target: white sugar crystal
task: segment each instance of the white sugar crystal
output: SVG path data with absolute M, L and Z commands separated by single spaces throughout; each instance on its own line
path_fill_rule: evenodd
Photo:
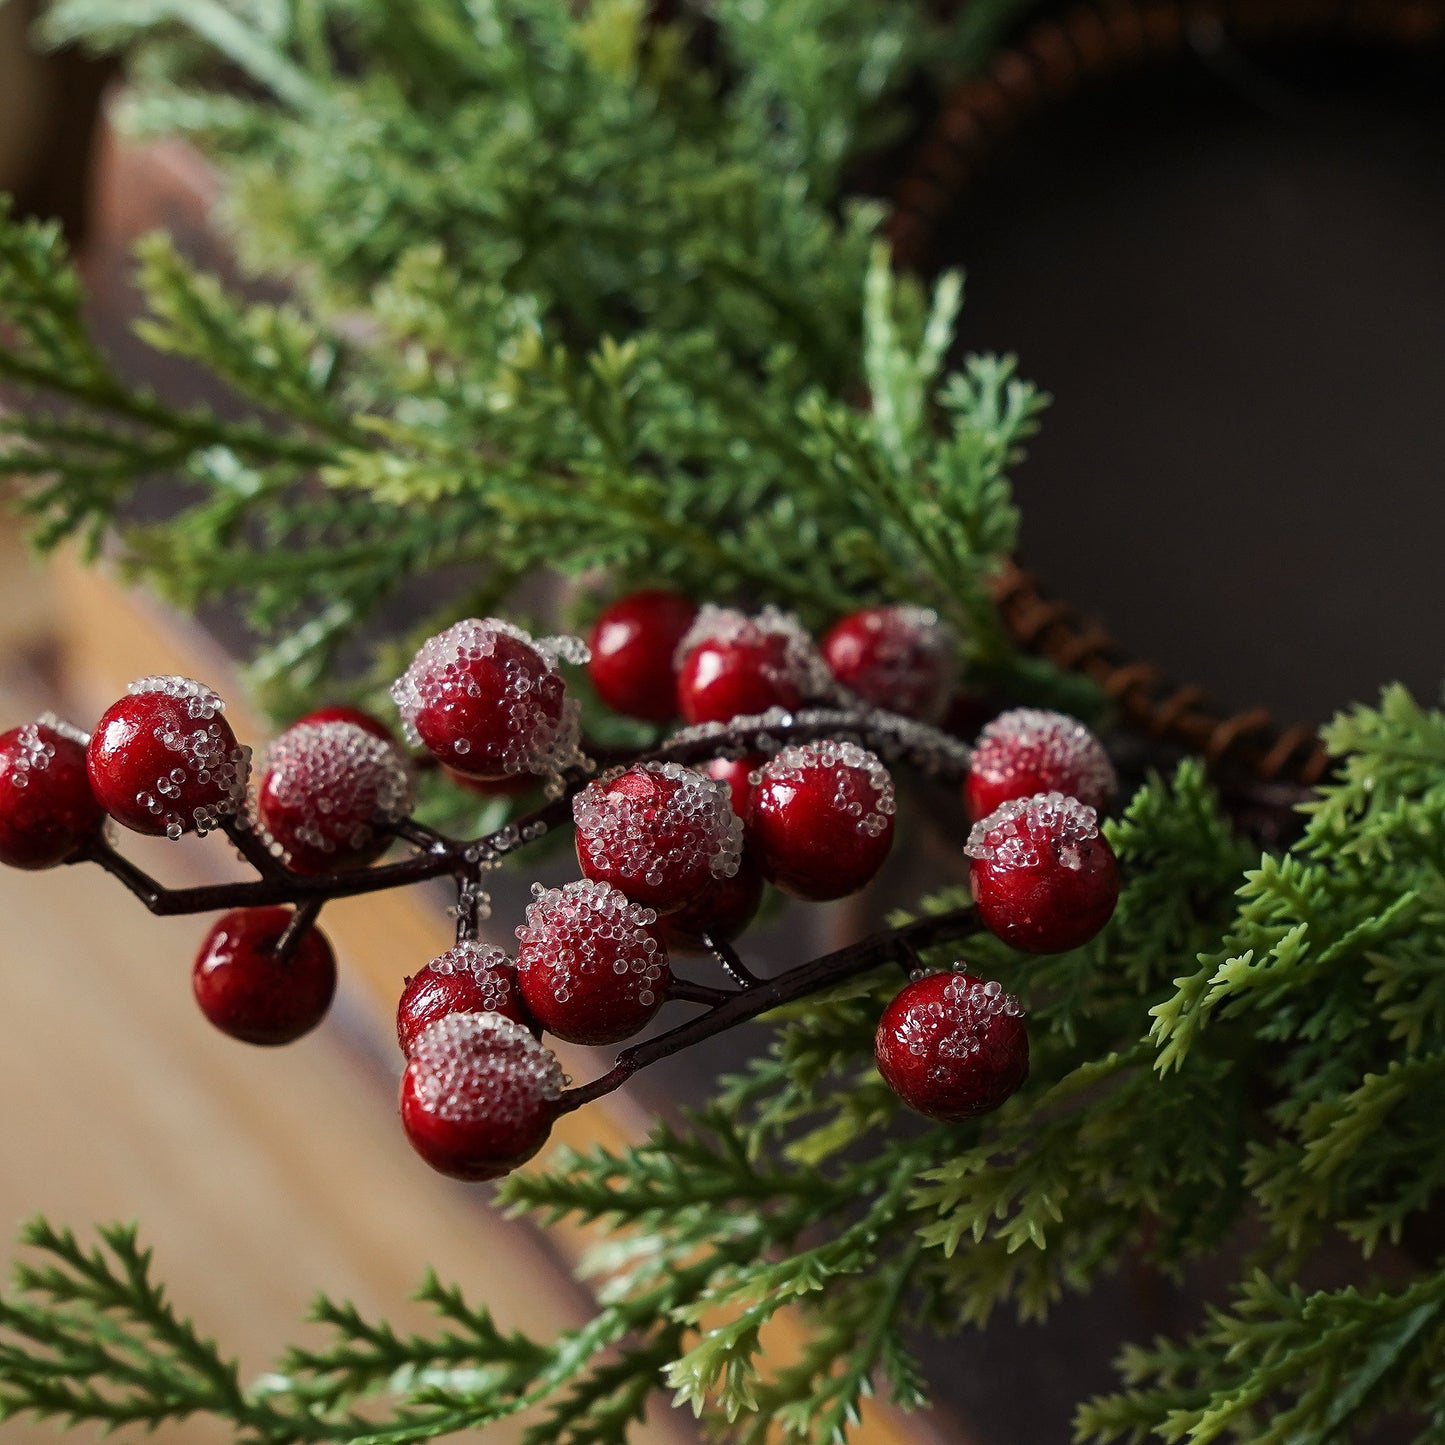
M 582 974 L 610 971 L 619 961 L 644 989 L 661 979 L 668 958 L 651 930 L 658 920 L 655 910 L 630 902 L 620 890 L 607 883 L 584 879 L 572 882 L 559 889 L 533 884 L 534 901 L 526 907 L 526 923 L 515 930 L 520 943 L 517 966 L 524 975 L 531 967 L 556 968 Z M 563 982 L 555 994 L 559 1000 L 566 1002 Z
M 185 702 L 191 719 L 208 720 L 224 712 L 226 704 L 215 691 L 204 683 L 178 675 L 146 676 L 131 682 L 127 690 L 132 695 L 159 693 Z
M 469 975 L 476 986 L 482 991 L 485 1010 L 499 1010 L 509 1001 L 511 994 L 510 974 L 515 967 L 512 961 L 501 947 L 466 940 L 431 961 L 427 967 L 435 975 Z
M 1085 725 L 1064 713 L 1021 707 L 1001 714 L 981 730 L 975 743 L 972 768 L 993 783 L 1004 783 L 1021 774 L 1043 779 L 1047 787 L 1069 793 L 1094 807 L 1105 805 L 1117 789 L 1116 772 L 1102 744 Z
M 756 644 L 772 636 L 783 641 L 781 661 L 762 659 L 761 672 L 771 684 L 789 684 L 805 698 L 824 699 L 837 697 L 839 690 L 813 639 L 794 614 L 770 605 L 751 616 L 736 609 L 720 607 L 709 603 L 700 608 L 691 626 L 679 643 L 674 655 L 675 665 L 679 666 L 689 653 L 705 642 Z
M 857 831 L 874 838 L 884 833 L 896 811 L 896 796 L 892 776 L 876 754 L 852 742 L 826 738 L 818 742 L 787 746 L 750 777 L 755 786 L 771 782 L 803 786 L 819 773 L 836 773 L 834 792 L 830 802 L 834 812 L 855 818 Z
M 539 1101 L 557 1101 L 564 1085 L 564 1074 L 554 1054 L 534 1038 L 528 1029 L 496 1012 L 454 1013 L 433 1021 L 416 1036 L 410 1056 L 416 1095 L 423 1108 L 451 1122 L 469 1123 L 492 1119 L 500 1123 L 518 1122 L 531 1115 Z
M 90 734 L 77 726 L 49 711 L 41 712 L 37 721 L 40 726 L 48 728 L 59 735 L 83 747 L 87 747 L 91 739 Z
M 1034 868 L 1056 859 L 1075 871 L 1083 865 L 1083 846 L 1099 836 L 1097 811 L 1075 798 L 1055 791 L 1008 801 L 974 825 L 963 850 L 968 856 L 1001 869 Z
M 915 1058 L 933 1057 L 930 1075 L 940 1082 L 948 1079 L 957 1064 L 980 1053 L 998 1019 L 1023 1017 L 1024 1011 L 1017 997 L 1005 992 L 1000 984 L 956 972 L 945 986 L 941 998 L 916 1002 L 906 1010 L 897 1030 L 897 1038 Z

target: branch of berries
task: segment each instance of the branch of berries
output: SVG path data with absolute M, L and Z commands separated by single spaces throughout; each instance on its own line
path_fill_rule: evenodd
M 184 677 L 141 678 L 86 734 L 49 716 L 0 736 L 0 861 L 24 868 L 95 861 L 158 914 L 227 910 L 207 936 L 193 969 L 194 996 L 206 1017 L 229 1036 L 264 1046 L 294 1041 L 320 1022 L 335 992 L 336 959 L 316 920 L 326 901 L 447 876 L 457 887 L 457 945 L 407 979 L 398 1004 L 402 1122 L 415 1149 L 438 1170 L 466 1179 L 496 1178 L 537 1153 L 557 1117 L 616 1088 L 641 1068 L 745 1021 L 891 962 L 910 976 L 879 1022 L 875 1060 L 884 1079 L 915 1110 L 950 1121 L 995 1109 L 1028 1075 L 1028 1038 L 1017 999 L 963 967 L 925 971 L 917 951 L 988 930 L 1023 951 L 1056 952 L 1082 945 L 1109 920 L 1118 892 L 1117 864 L 1096 820 L 1117 786 L 1106 751 L 1078 721 L 1025 708 L 996 717 L 969 747 L 937 726 L 955 700 L 956 641 L 932 614 L 910 607 L 872 607 L 841 620 L 818 647 L 792 616 L 767 607 L 755 617 L 651 590 L 626 596 L 603 613 L 589 639 L 535 637 L 500 619 L 469 619 L 426 641 L 393 689 L 407 742 L 465 784 L 497 788 L 544 778 L 547 801 L 485 838 L 453 839 L 414 820 L 414 763 L 385 723 L 352 707 L 330 707 L 304 717 L 270 744 L 253 792 L 250 763 L 212 689 Z M 766 883 L 799 900 L 841 899 L 870 883 L 891 850 L 897 802 L 889 764 L 905 761 L 962 791 L 974 825 L 966 843 L 975 905 L 878 934 L 769 978 L 758 978 L 731 946 L 756 914 Z M 514 957 L 478 938 L 489 905 L 482 878 L 510 854 L 571 819 L 582 878 L 557 889 L 535 884 Z M 172 837 L 223 830 L 259 877 L 233 884 L 170 890 L 125 859 L 103 829 L 107 818 L 133 831 Z M 686 722 L 666 743 L 600 775 L 581 745 L 579 705 L 567 690 L 562 665 L 586 666 L 602 700 L 633 718 Z M 598 1047 L 634 1038 L 668 1001 L 702 1006 L 702 1014 L 623 1051 L 605 1075 L 574 1088 L 541 1036 Z M 721 989 L 675 975 L 673 953 L 711 953 L 733 982 Z M 397 839 L 413 850 L 398 862 L 377 861 Z

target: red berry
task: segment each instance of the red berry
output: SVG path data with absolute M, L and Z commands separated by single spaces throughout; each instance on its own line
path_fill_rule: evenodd
M 395 743 L 395 735 L 385 723 L 364 709 L 344 704 L 332 704 L 313 711 L 296 720 L 293 727 L 305 725 L 327 723 L 351 723 L 376 737 Z
M 462 1012 L 435 1019 L 418 1034 L 400 1084 L 400 1114 L 406 1134 L 416 1152 L 434 1169 L 456 1178 L 475 1181 L 501 1177 L 536 1154 L 548 1137 L 565 1080 L 557 1058 L 523 1026 L 495 1012 Z
M 326 1014 L 336 987 L 336 968 L 333 952 L 324 934 L 313 926 L 304 933 L 292 957 L 282 961 L 275 948 L 293 914 L 283 906 L 233 910 L 219 920 L 205 939 L 193 969 L 193 992 L 203 1013 L 214 1026 L 237 1040 L 260 1045 L 280 1045 L 294 1041 L 314 1028 Z
M 44 869 L 63 862 L 98 831 L 104 812 L 94 797 L 86 768 L 86 736 L 47 714 L 40 720 L 0 734 L 0 863 L 28 870 Z
M 961 1121 L 996 1109 L 1023 1084 L 1029 1069 L 1028 1035 L 1019 1001 L 997 984 L 967 973 L 939 973 L 911 981 L 884 1011 L 874 1039 L 877 1068 L 888 1085 L 909 1107 L 934 1119 Z
M 266 770 L 257 794 L 257 819 L 273 851 L 294 872 L 308 875 L 359 867 L 376 859 L 392 839 L 387 826 L 404 816 L 412 806 L 412 782 L 409 768 L 396 746 L 351 722 L 298 723 L 275 740 L 266 751 Z
M 1023 707 L 1000 715 L 981 731 L 974 745 L 964 796 L 972 819 L 987 817 L 1004 802 L 1048 792 L 1062 792 L 1093 808 L 1102 809 L 1109 803 L 1117 787 L 1116 775 L 1103 745 L 1083 724 L 1065 714 Z
M 533 640 L 526 632 L 498 619 L 467 619 L 427 641 L 391 690 L 412 740 L 421 742 L 436 759 L 457 772 L 480 778 L 498 778 L 521 773 L 552 774 L 572 765 L 578 758 L 579 711 L 574 700 L 568 698 L 556 661 L 564 649 L 571 661 L 586 657 L 574 639 Z
M 609 1045 L 640 1031 L 660 1007 L 671 979 L 666 948 L 655 932 L 656 913 L 629 901 L 620 891 L 605 883 L 583 880 L 549 891 L 534 884 L 534 900 L 526 910 L 527 923 L 516 930 L 520 943 L 517 962 L 520 987 L 529 1012 L 544 1029 L 571 1043 Z
M 705 605 L 679 647 L 677 698 L 679 711 L 688 724 L 730 720 L 735 716 L 760 714 L 776 707 L 792 711 L 805 700 L 827 695 L 832 688 L 826 668 L 811 639 L 794 617 L 769 606 L 754 618 L 734 610 Z
M 600 699 L 616 712 L 650 721 L 665 722 L 676 715 L 676 653 L 698 610 L 692 600 L 672 591 L 649 588 L 624 596 L 603 611 L 596 621 L 589 640 L 590 653 L 589 672 Z
M 91 784 L 97 799 L 113 818 L 136 831 L 178 838 L 190 830 L 203 834 L 237 811 L 244 799 L 251 751 L 240 746 L 223 715 L 224 703 L 211 689 L 190 679 L 170 676 L 145 678 L 130 684 L 129 695 L 116 702 L 101 718 L 90 741 L 87 760 Z
M 530 1022 L 518 985 L 515 965 L 500 948 L 475 942 L 464 942 L 433 960 L 407 981 L 398 1003 L 397 1018 L 398 1041 L 404 1053 L 410 1053 L 419 1033 L 437 1019 L 456 1013 L 498 1013 L 522 1025 Z
M 680 908 L 713 879 L 735 875 L 742 849 L 742 824 L 733 811 L 727 786 L 676 763 L 640 762 L 609 780 L 592 782 L 573 800 L 578 860 L 585 877 L 618 887 L 631 900 L 663 913 Z
M 753 774 L 765 764 L 766 758 L 760 755 L 751 755 L 738 759 L 716 758 L 702 765 L 700 770 L 707 776 L 727 784 L 730 791 L 733 810 L 740 819 L 746 817 L 754 785 L 752 780 Z
M 795 897 L 816 901 L 835 899 L 857 891 L 873 877 L 890 851 L 894 831 L 895 795 L 891 776 L 875 754 L 854 744 L 829 740 L 785 748 L 760 771 L 747 822 L 748 848 L 766 878 Z
M 1118 865 L 1111 847 L 1098 831 L 1096 811 L 1073 798 L 1056 792 L 1008 802 L 973 827 L 964 851 L 970 856 L 973 892 L 980 919 L 989 930 L 1014 947 L 1031 953 L 1057 953 L 1078 947 L 1096 935 L 1112 915 L 1119 893 Z
M 955 644 L 953 634 L 931 610 L 910 606 L 882 606 L 858 610 L 837 622 L 822 642 L 822 654 L 836 681 L 871 705 L 926 722 L 937 722 L 947 709 L 955 674 Z
M 659 931 L 670 947 L 696 951 L 705 948 L 701 935 L 707 934 L 724 941 L 730 941 L 740 935 L 752 921 L 760 905 L 764 890 L 764 880 L 756 868 L 745 859 L 733 877 L 713 878 L 704 883 L 695 897 L 680 909 L 659 920 Z

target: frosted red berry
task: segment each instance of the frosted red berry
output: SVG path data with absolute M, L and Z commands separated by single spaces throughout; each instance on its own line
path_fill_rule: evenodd
M 1112 916 L 1119 892 L 1118 866 L 1112 848 L 1099 831 L 1095 810 L 1058 792 L 1009 801 L 973 826 L 965 850 L 971 859 L 972 886 L 980 921 L 993 933 L 1016 948 L 1033 953 L 1057 953 L 1077 947 L 1094 937 Z
M 736 716 L 761 714 L 773 708 L 795 710 L 803 701 L 828 694 L 832 681 L 812 641 L 794 616 L 769 607 L 753 618 L 734 610 L 705 605 L 678 648 L 677 700 L 679 713 L 688 724 L 730 720 Z
M 241 747 L 224 715 L 224 703 L 213 690 L 191 679 L 170 676 L 145 678 L 131 684 L 128 695 L 112 705 L 100 719 L 88 747 L 87 763 L 92 788 L 98 801 L 113 818 L 136 831 L 178 838 L 187 832 L 205 833 L 238 811 L 244 801 L 250 763 L 250 749 Z
M 829 740 L 784 748 L 759 772 L 746 825 L 747 849 L 767 879 L 795 897 L 816 901 L 843 897 L 863 887 L 878 872 L 892 845 L 896 804 L 892 777 L 875 754 L 852 743 Z
M 336 989 L 336 968 L 333 952 L 324 934 L 313 926 L 304 932 L 292 956 L 282 960 L 277 947 L 293 913 L 287 907 L 264 907 L 227 912 L 214 926 L 202 945 L 193 969 L 193 993 L 203 1013 L 214 1026 L 235 1039 L 258 1045 L 282 1045 L 296 1040 L 314 1028 L 326 1014 Z
M 665 589 L 645 589 L 621 597 L 600 614 L 589 637 L 589 674 L 601 700 L 616 712 L 654 722 L 665 722 L 677 715 L 675 653 L 692 624 L 698 609 L 688 597 Z
M 728 785 L 733 810 L 739 818 L 746 818 L 747 812 L 754 786 L 753 776 L 768 760 L 762 755 L 751 755 L 738 759 L 718 758 L 701 765 L 700 770 L 707 776 Z
M 556 890 L 534 885 L 534 901 L 527 907 L 525 925 L 518 927 L 518 977 L 524 1001 L 533 1018 L 546 1030 L 567 1041 L 582 1044 L 609 1044 L 628 1038 L 646 1025 L 662 1004 L 671 981 L 667 950 L 655 929 L 656 913 L 632 902 L 609 884 L 583 879 Z
M 669 947 L 695 951 L 705 948 L 703 934 L 725 941 L 734 940 L 749 926 L 758 911 L 765 887 L 764 880 L 758 870 L 745 859 L 732 877 L 713 878 L 702 885 L 695 897 L 678 910 L 659 919 L 658 929 Z
M 331 704 L 315 710 L 296 720 L 292 727 L 328 723 L 349 723 L 376 737 L 395 743 L 395 735 L 385 722 L 363 709 L 348 704 Z
M 268 748 L 256 800 L 257 821 L 269 846 L 291 871 L 308 875 L 359 867 L 376 859 L 392 839 L 388 828 L 409 811 L 413 800 L 412 779 L 408 765 L 395 745 L 347 720 L 317 723 L 299 723 L 280 735 Z
M 820 650 L 834 678 L 839 684 L 871 705 L 925 722 L 938 722 L 948 707 L 955 676 L 955 642 L 952 632 L 928 609 L 902 605 L 864 608 L 839 620 L 825 637 Z
M 433 1168 L 455 1178 L 472 1181 L 500 1178 L 537 1153 L 549 1135 L 565 1081 L 558 1059 L 523 1026 L 495 1012 L 452 1013 L 429 1023 L 415 1038 L 400 1087 L 400 1115 L 412 1148 Z
M 1117 779 L 1106 750 L 1089 729 L 1072 717 L 1053 711 L 1025 708 L 1002 713 L 981 730 L 975 742 L 964 795 L 971 818 L 984 818 L 1005 802 L 1048 792 L 1064 793 L 1097 810 L 1106 807 L 1116 791 Z
M 679 908 L 714 878 L 730 877 L 737 872 L 742 849 L 742 824 L 732 809 L 728 786 L 677 763 L 644 762 L 633 766 L 610 779 L 591 782 L 573 800 L 578 861 L 586 877 L 618 887 L 631 900 L 663 913 Z
M 515 965 L 501 948 L 472 941 L 462 943 L 430 962 L 406 982 L 397 1009 L 398 1042 L 403 1052 L 409 1054 L 419 1033 L 435 1020 L 456 1013 L 497 1013 L 522 1025 L 531 1022 L 519 989 Z
M 569 660 L 585 660 L 585 649 L 574 639 L 535 640 L 522 630 L 498 619 L 467 619 L 425 642 L 392 690 L 410 739 L 423 745 L 440 762 L 455 771 L 479 778 L 499 778 L 522 773 L 553 774 L 578 762 L 579 713 L 575 701 L 569 698 L 557 664 L 564 651 Z
M 1028 1035 L 1019 1002 L 998 984 L 967 973 L 941 973 L 910 981 L 885 1010 L 875 1035 L 875 1060 L 883 1079 L 907 1106 L 928 1117 L 950 1122 L 972 1118 L 996 1109 L 1024 1083 L 1029 1069 Z
M 86 736 L 49 716 L 0 734 L 0 864 L 30 870 L 49 868 L 63 862 L 98 831 L 104 814 L 93 794 L 86 768 Z

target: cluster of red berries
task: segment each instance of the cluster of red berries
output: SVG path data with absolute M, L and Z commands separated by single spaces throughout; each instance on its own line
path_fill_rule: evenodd
M 651 590 L 626 597 L 601 614 L 588 648 L 571 638 L 536 639 L 505 621 L 471 618 L 426 641 L 392 691 L 409 740 L 456 775 L 487 786 L 544 777 L 559 796 L 570 778 L 580 880 L 533 894 L 513 957 L 467 938 L 405 982 L 396 1021 L 405 1062 L 400 1111 L 410 1142 L 437 1169 L 468 1179 L 496 1177 L 532 1155 L 548 1136 L 566 1080 L 540 1033 L 589 1046 L 621 1042 L 649 1024 L 673 988 L 669 951 L 732 940 L 754 917 L 766 880 L 794 897 L 823 901 L 856 892 L 875 875 L 891 848 L 897 799 L 884 762 L 854 741 L 827 739 L 695 767 L 646 759 L 586 783 L 577 708 L 559 665 L 585 663 L 603 701 L 636 717 L 711 725 L 813 703 L 854 703 L 930 722 L 943 715 L 953 691 L 955 646 L 932 613 L 904 607 L 866 609 L 840 621 L 817 648 L 795 619 L 770 607 L 754 617 Z M 388 847 L 413 805 L 413 766 L 384 723 L 352 708 L 329 708 L 303 718 L 273 742 L 249 797 L 250 763 L 212 690 L 185 678 L 144 678 L 86 735 L 49 717 L 0 736 L 0 861 L 35 869 L 98 853 L 103 819 L 174 838 L 220 827 L 258 841 L 262 871 L 313 879 L 366 867 Z M 1103 927 L 1118 895 L 1117 865 L 1095 817 L 1115 786 L 1105 751 L 1076 721 L 1023 709 L 998 718 L 979 736 L 965 793 L 975 823 L 967 845 L 979 920 L 1013 946 L 1040 953 L 1075 947 Z M 937 1118 L 963 1118 L 1000 1104 L 1027 1074 L 1027 1037 L 1018 1003 L 998 985 L 960 971 L 917 978 L 891 1004 L 878 1027 L 877 1066 L 906 1103 Z M 336 986 L 335 957 L 311 915 L 266 906 L 227 912 L 206 938 L 192 975 L 203 1013 L 227 1034 L 259 1045 L 290 1042 L 323 1017 Z

